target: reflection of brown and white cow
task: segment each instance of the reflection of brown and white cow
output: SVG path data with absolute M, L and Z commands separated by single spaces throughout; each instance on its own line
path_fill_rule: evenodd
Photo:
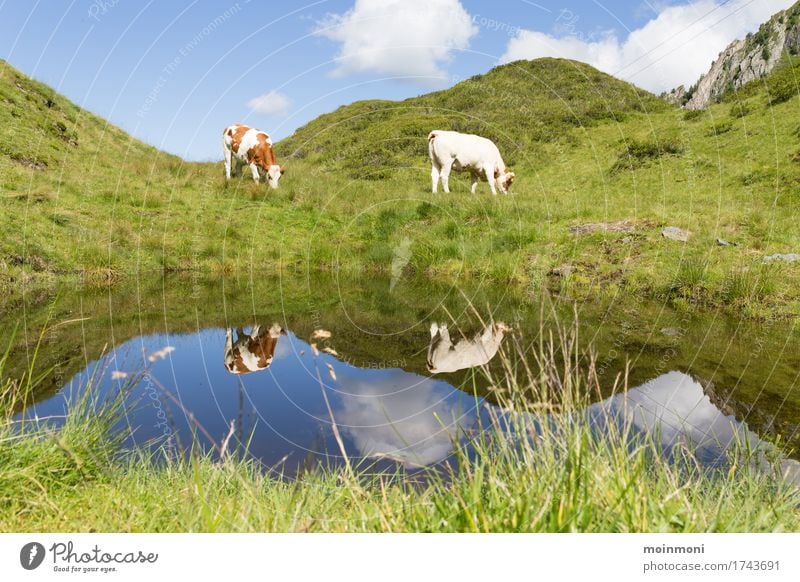
M 486 364 L 495 356 L 506 332 L 510 331 L 509 327 L 501 321 L 486 327 L 483 332 L 477 335 L 471 340 L 463 338 L 454 345 L 451 340 L 446 324 L 437 325 L 433 323 L 430 330 L 431 338 L 428 350 L 427 369 L 431 374 L 452 372 Z
M 258 325 L 254 326 L 250 334 L 245 334 L 242 328 L 237 328 L 237 339 L 233 343 L 232 329 L 227 327 L 224 357 L 225 366 L 231 374 L 244 374 L 264 370 L 270 366 L 279 337 L 287 333 L 275 322 L 269 329 L 265 329 Z
M 285 170 L 283 166 L 278 165 L 272 146 L 272 141 L 267 133 L 241 124 L 235 124 L 225 128 L 223 135 L 223 144 L 225 159 L 225 167 L 226 179 L 230 179 L 232 170 L 236 170 L 234 166 L 249 165 L 254 181 L 259 183 L 259 169 L 266 174 L 270 186 L 274 189 L 278 187 L 278 183 Z

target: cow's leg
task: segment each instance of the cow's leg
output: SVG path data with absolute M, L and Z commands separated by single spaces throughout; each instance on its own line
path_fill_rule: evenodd
M 485 167 L 485 172 L 492 194 L 496 196 L 496 188 L 495 184 L 496 184 L 494 173 L 494 167 Z
M 258 166 L 254 163 L 249 164 L 249 168 L 250 167 L 253 179 L 256 183 L 259 183 L 259 173 Z
M 450 193 L 449 186 L 449 177 L 453 164 L 453 160 L 447 160 L 442 166 L 440 172 L 441 179 L 444 192 Z
M 255 324 L 250 334 L 251 339 L 257 339 L 259 335 L 260 331 L 260 326 L 259 324 Z
M 227 180 L 230 180 L 231 176 L 232 153 L 230 149 L 226 146 L 224 147 L 225 163 L 225 175 Z
M 226 341 L 224 351 L 224 359 L 225 365 L 229 367 L 232 362 L 233 358 L 233 349 L 232 330 L 229 326 L 226 330 Z
M 431 170 L 432 189 L 432 193 L 437 193 L 438 188 L 438 184 L 440 173 L 441 168 L 434 163 Z
M 472 176 L 471 194 L 475 194 L 479 181 L 479 176 L 477 173 L 473 173 Z

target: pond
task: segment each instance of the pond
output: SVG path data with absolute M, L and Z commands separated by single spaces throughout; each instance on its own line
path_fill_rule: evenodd
M 4 374 L 16 377 L 32 367 L 43 372 L 26 407 L 16 411 L 16 420 L 38 418 L 59 424 L 68 406 L 88 388 L 97 397 L 128 389 L 130 405 L 118 427 L 126 446 L 166 446 L 180 451 L 194 442 L 216 455 L 220 449 L 245 451 L 273 471 L 290 477 L 316 465 L 335 466 L 347 458 L 375 470 L 402 468 L 408 472 L 449 462 L 454 446 L 507 412 L 499 406 L 491 377 L 503 369 L 501 354 L 547 343 L 554 328 L 570 326 L 576 317 L 580 349 L 595 353 L 595 370 L 602 389 L 584 411 L 601 427 L 607 412 L 622 412 L 640 433 L 658 434 L 666 451 L 676 444 L 691 442 L 704 463 L 719 463 L 729 442 L 743 438 L 759 446 L 776 441 L 797 451 L 800 414 L 800 337 L 792 326 L 750 324 L 715 313 L 691 315 L 634 297 L 575 302 L 537 294 L 522 295 L 476 283 L 453 286 L 409 279 L 390 281 L 375 277 L 249 277 L 209 280 L 172 275 L 104 290 L 61 289 L 55 298 L 32 299 L 5 313 L 3 328 L 16 331 Z M 616 381 L 618 392 L 627 376 L 627 393 L 612 393 Z

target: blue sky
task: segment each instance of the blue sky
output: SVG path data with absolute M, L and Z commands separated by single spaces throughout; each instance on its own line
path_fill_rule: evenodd
M 320 0 L 315 2 L 199 1 L 180 3 L 122 0 L 94 0 L 14 2 L 0 0 L 0 57 L 27 74 L 50 85 L 80 105 L 108 119 L 140 139 L 191 160 L 219 160 L 221 129 L 232 122 L 243 122 L 266 130 L 277 140 L 318 115 L 359 99 L 399 99 L 442 88 L 508 60 L 556 55 L 581 60 L 656 92 L 695 81 L 727 43 L 754 29 L 771 14 L 792 4 L 791 0 L 702 0 L 667 2 L 479 0 Z

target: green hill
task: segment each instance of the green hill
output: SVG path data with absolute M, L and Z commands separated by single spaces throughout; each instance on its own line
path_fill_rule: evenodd
M 544 58 L 533 61 L 519 61 L 497 67 L 485 74 L 473 77 L 447 89 L 398 102 L 381 100 L 359 101 L 318 117 L 278 144 L 281 153 L 313 162 L 333 170 L 343 170 L 352 178 L 382 179 L 428 158 L 424 137 L 433 129 L 447 129 L 483 135 L 495 141 L 507 155 L 507 163 L 513 164 L 518 153 L 537 148 L 537 144 L 560 141 L 572 128 L 593 126 L 603 122 L 616 121 L 664 111 L 669 107 L 655 96 L 582 63 L 563 59 Z
M 361 101 L 319 117 L 275 146 L 288 172 L 275 192 L 244 177 L 225 183 L 221 163 L 188 163 L 144 144 L 0 62 L 0 291 L 9 299 L 25 289 L 48 289 L 67 279 L 103 286 L 130 275 L 176 271 L 247 276 L 280 271 L 345 271 L 349 273 L 415 273 L 452 283 L 482 281 L 535 294 L 543 287 L 580 299 L 620 293 L 661 299 L 680 306 L 722 307 L 750 317 L 795 317 L 800 314 L 800 262 L 763 262 L 766 255 L 800 252 L 797 212 L 800 204 L 800 123 L 794 62 L 788 60 L 765 79 L 746 86 L 703 111 L 684 111 L 581 63 L 552 59 L 507 64 L 445 90 L 399 102 Z M 511 196 L 491 197 L 485 185 L 473 197 L 463 176 L 451 179 L 451 194 L 431 194 L 425 136 L 433 128 L 476 132 L 494 139 L 517 176 Z M 690 232 L 684 244 L 662 237 L 666 225 Z M 400 247 L 406 260 L 396 263 Z

